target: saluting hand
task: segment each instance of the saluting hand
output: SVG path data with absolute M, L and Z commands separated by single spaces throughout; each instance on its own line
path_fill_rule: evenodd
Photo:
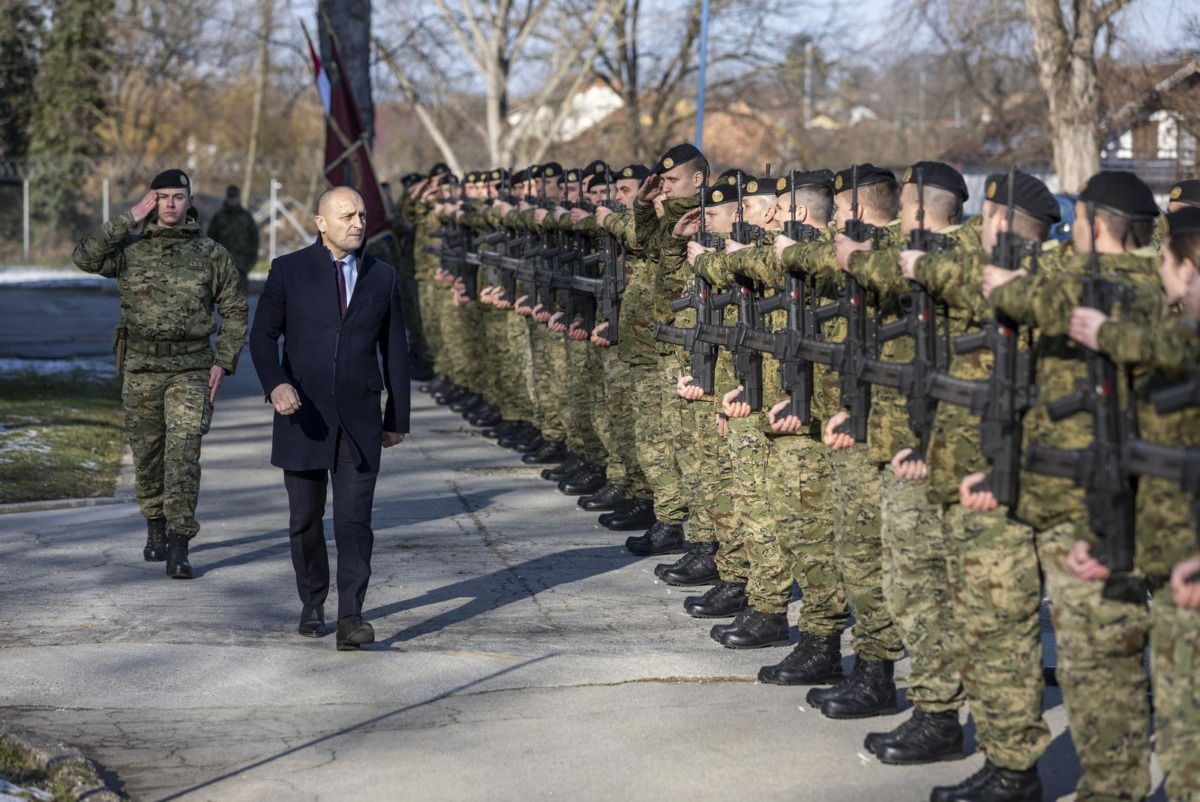
M 157 203 L 157 190 L 151 190 L 130 210 L 135 222 L 141 223 L 155 207 Z
M 660 196 L 662 191 L 661 187 L 662 183 L 662 179 L 660 175 L 656 173 L 652 173 L 645 180 L 639 188 L 637 195 L 637 200 L 642 203 L 650 203 Z

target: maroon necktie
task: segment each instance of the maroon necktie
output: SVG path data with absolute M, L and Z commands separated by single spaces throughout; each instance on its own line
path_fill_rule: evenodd
M 345 279 L 343 271 L 344 261 L 335 261 L 335 269 L 337 280 L 340 315 L 344 317 L 347 307 L 347 291 Z

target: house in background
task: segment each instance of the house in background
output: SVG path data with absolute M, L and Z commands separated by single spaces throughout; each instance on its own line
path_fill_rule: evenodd
M 1133 171 L 1148 183 L 1158 196 L 1165 194 L 1176 181 L 1197 176 L 1197 135 L 1200 131 L 1200 61 L 1191 60 L 1144 68 L 1141 75 L 1133 75 L 1125 86 L 1134 91 L 1105 121 L 1106 134 L 1102 154 L 1102 169 Z

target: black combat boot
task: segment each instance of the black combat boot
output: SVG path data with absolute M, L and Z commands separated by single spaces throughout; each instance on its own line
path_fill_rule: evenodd
M 448 408 L 452 411 L 458 413 L 465 413 L 479 407 L 485 403 L 483 398 L 478 394 L 469 391 L 465 396 L 455 401 L 448 403 Z
M 166 551 L 166 573 L 168 577 L 175 579 L 193 579 L 193 574 L 192 568 L 188 560 L 188 537 L 172 532 L 168 535 Z
M 653 501 L 648 499 L 632 499 L 625 502 L 612 512 L 599 516 L 598 523 L 605 528 L 615 531 L 633 531 L 645 529 L 653 525 L 655 521 Z
M 837 635 L 821 636 L 801 633 L 799 642 L 792 652 L 778 664 L 762 667 L 758 674 L 759 682 L 783 685 L 814 685 L 835 682 L 842 679 L 844 675 L 841 659 L 841 637 Z
M 147 536 L 146 545 L 143 552 L 144 560 L 148 562 L 158 562 L 166 560 L 167 552 L 167 523 L 165 518 L 155 518 L 146 520 Z
M 545 465 L 560 464 L 568 457 L 569 453 L 563 441 L 545 441 L 538 449 L 524 454 L 521 459 L 525 465 Z
M 515 432 L 523 428 L 526 424 L 522 421 L 502 421 L 492 426 L 484 428 L 481 432 L 482 436 L 491 439 L 497 439 L 501 437 Z
M 786 646 L 790 641 L 790 633 L 786 614 L 769 614 L 753 611 L 738 624 L 725 630 L 719 639 L 722 646 L 733 649 L 759 648 L 773 646 Z
M 1036 767 L 1025 770 L 1013 770 L 1001 768 L 988 760 L 982 769 L 957 786 L 940 786 L 933 789 L 930 796 L 931 802 L 1039 802 L 1042 798 L 1042 785 Z
M 873 661 L 864 659 L 860 656 L 856 658 L 852 674 L 830 688 L 819 688 L 809 691 L 806 698 L 810 705 L 818 709 L 827 717 L 839 719 L 861 718 L 882 715 L 890 715 L 896 712 L 896 688 L 893 677 L 894 661 Z
M 554 467 L 541 470 L 541 477 L 548 481 L 558 482 L 570 476 L 573 476 L 590 466 L 581 456 L 574 454 L 570 454 L 560 465 Z
M 927 713 L 915 707 L 912 717 L 891 731 L 884 733 L 869 733 L 864 740 L 864 747 L 879 758 L 882 763 L 897 765 L 912 765 L 964 758 L 963 748 L 964 734 L 956 710 L 939 713 Z
M 748 603 L 745 584 L 718 580 L 715 585 L 702 595 L 685 597 L 683 606 L 688 615 L 699 618 L 723 618 L 733 616 L 747 609 Z
M 432 379 L 429 383 L 424 385 L 419 388 L 421 392 L 432 394 L 438 394 L 447 389 L 450 385 L 450 381 L 448 377 L 443 374 L 439 374 Z
M 526 425 L 499 437 L 497 442 L 500 446 L 516 450 L 522 453 L 534 450 L 541 445 L 542 441 L 540 435 L 532 425 Z M 526 448 L 536 440 L 538 445 Z
M 558 484 L 559 491 L 568 496 L 584 496 L 597 491 L 606 485 L 606 469 L 592 465 L 588 465 L 586 469 L 562 480 Z
M 581 509 L 589 511 L 615 510 L 625 499 L 625 491 L 623 486 L 609 482 L 593 494 L 585 496 L 579 499 L 578 504 Z
M 467 421 L 472 425 L 479 427 L 488 427 L 497 425 L 503 421 L 503 419 L 497 407 L 493 405 L 487 404 L 481 408 L 473 411 L 467 417 Z
M 720 544 L 714 543 L 693 543 L 691 549 L 683 558 L 672 564 L 661 564 L 654 569 L 657 577 L 668 584 L 676 586 L 711 585 L 719 579 L 715 558 Z
M 471 393 L 465 388 L 459 387 L 455 385 L 451 385 L 447 388 L 434 394 L 435 401 L 440 405 L 445 406 L 461 400 Z
M 668 524 L 657 520 L 644 534 L 638 537 L 627 538 L 625 546 L 631 553 L 641 556 L 649 556 L 672 553 L 683 553 L 685 540 L 682 524 Z

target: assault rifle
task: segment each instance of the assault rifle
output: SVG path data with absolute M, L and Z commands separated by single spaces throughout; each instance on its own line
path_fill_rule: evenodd
M 1092 441 L 1084 448 L 1071 450 L 1031 444 L 1026 449 L 1024 467 L 1031 472 L 1071 479 L 1085 491 L 1091 530 L 1101 538 L 1095 555 L 1111 572 L 1102 592 L 1106 599 L 1144 604 L 1146 592 L 1144 580 L 1132 576 L 1135 547 L 1135 506 L 1136 478 L 1122 470 L 1122 453 L 1128 440 L 1137 436 L 1136 405 L 1132 401 L 1122 410 L 1119 397 L 1122 377 L 1131 390 L 1131 374 L 1127 370 L 1124 378 L 1109 356 L 1085 348 L 1087 385 L 1073 394 L 1046 403 L 1048 416 L 1055 422 L 1086 412 L 1092 416 Z M 1095 204 L 1089 201 L 1087 209 L 1092 245 L 1089 260 L 1089 276 L 1083 280 L 1080 305 L 1109 314 L 1115 304 L 1125 296 L 1125 287 L 1101 278 L 1099 257 L 1095 249 Z
M 721 323 L 721 306 L 715 305 L 711 285 L 700 276 L 695 276 L 690 294 L 670 300 L 669 306 L 672 312 L 678 313 L 688 308 L 695 308 L 697 315 L 697 325 L 689 329 L 663 324 L 656 325 L 655 338 L 660 341 L 680 346 L 689 352 L 690 371 L 696 384 L 707 396 L 715 392 L 716 345 L 700 340 L 697 335 L 702 324 L 719 327 Z M 705 187 L 700 189 L 700 229 L 694 240 L 708 248 L 723 250 L 725 242 L 718 236 L 706 231 L 706 214 Z
M 1006 316 L 999 315 L 979 331 L 963 335 L 953 341 L 955 354 L 967 354 L 986 349 L 993 353 L 993 373 L 985 380 L 969 380 L 954 378 L 939 372 L 933 376 L 929 395 L 934 399 L 965 407 L 981 419 L 980 428 L 983 455 L 991 462 L 992 470 L 974 489 L 992 492 L 1001 505 L 1014 506 L 1017 500 L 1021 462 L 1021 420 L 1036 398 L 1036 387 L 1033 382 L 1032 342 L 1030 333 L 1026 336 L 1027 349 L 1020 349 L 1018 325 Z M 1007 230 L 999 233 L 991 261 L 995 266 L 1014 271 L 1020 269 L 1022 260 L 1029 259 L 1031 273 L 1036 267 L 1040 244 L 1013 232 L 1015 171 L 1010 169 L 1008 183 Z
M 885 362 L 877 357 L 864 359 L 862 378 L 873 384 L 895 388 L 906 396 L 906 408 L 909 427 L 920 439 L 907 460 L 924 460 L 931 436 L 937 403 L 930 393 L 931 380 L 937 371 L 946 372 L 949 362 L 948 340 L 949 336 L 948 310 L 943 312 L 945 338 L 938 337 L 938 306 L 924 288 L 915 282 L 910 282 L 911 294 L 902 300 L 902 315 L 898 320 L 878 327 L 875 342 L 880 345 L 903 336 L 911 336 L 915 343 L 914 358 L 908 363 Z M 925 229 L 924 182 L 922 171 L 917 171 L 917 226 L 910 233 L 908 248 L 927 252 L 951 250 L 955 242 L 949 237 Z

